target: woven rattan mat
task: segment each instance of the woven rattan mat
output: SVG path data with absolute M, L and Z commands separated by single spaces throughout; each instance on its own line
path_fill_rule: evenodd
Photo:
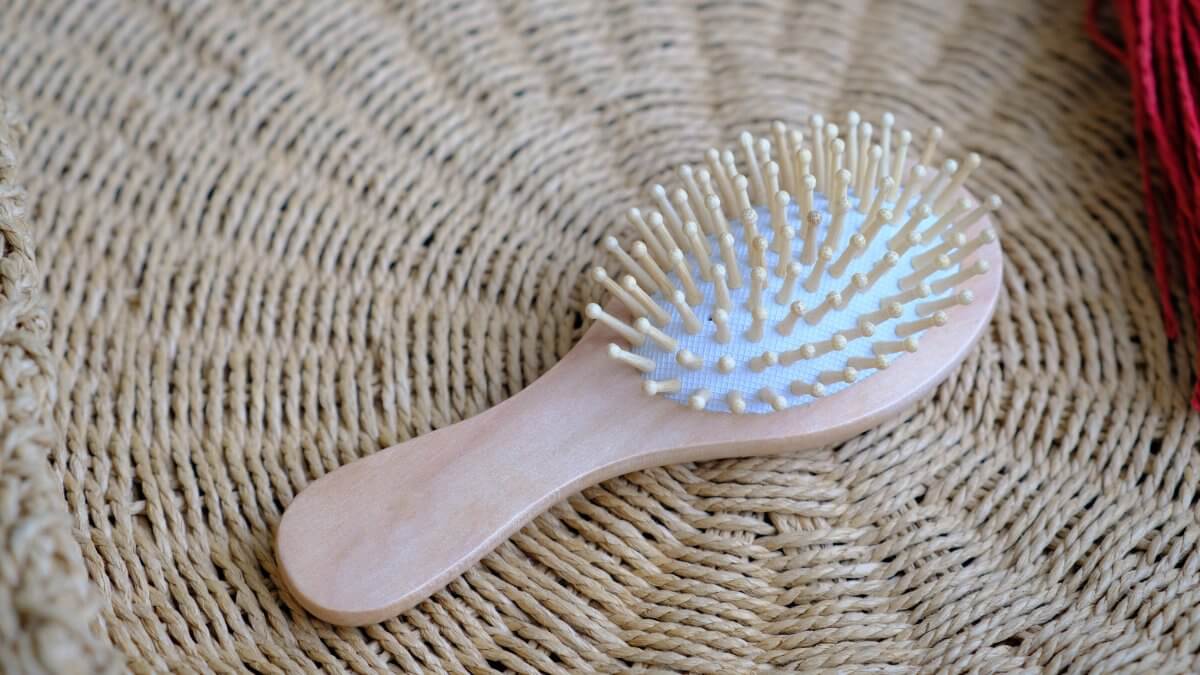
M 1187 410 L 1191 336 L 1168 346 L 1152 292 L 1124 76 L 1082 37 L 1080 3 L 1018 2 L 584 3 L 145 2 L 6 2 L 0 10 L 0 90 L 25 121 L 19 164 L 50 317 L 48 327 L 16 287 L 29 280 L 7 151 L 3 155 L 0 357 L 3 386 L 0 628 L 5 658 L 18 653 L 57 672 L 93 672 L 112 648 L 134 671 L 624 671 L 862 670 L 1196 671 L 1200 639 L 1197 416 Z M 367 629 L 337 629 L 308 617 L 279 589 L 270 541 L 283 508 L 313 478 L 375 450 L 472 415 L 514 394 L 550 367 L 581 334 L 580 308 L 599 293 L 583 272 L 600 257 L 594 246 L 646 186 L 709 147 L 817 111 L 840 115 L 852 106 L 872 117 L 889 108 L 908 127 L 945 126 L 951 150 L 975 149 L 987 157 L 977 187 L 1002 195 L 1006 295 L 981 346 L 937 393 L 897 421 L 840 446 L 806 454 L 668 467 L 615 479 L 561 503 L 414 611 Z M 42 514 L 70 512 L 97 610 L 91 610 L 64 526 Z M 29 490 L 8 488 L 13 467 L 27 467 Z M 49 443 L 36 411 L 58 425 L 57 443 Z

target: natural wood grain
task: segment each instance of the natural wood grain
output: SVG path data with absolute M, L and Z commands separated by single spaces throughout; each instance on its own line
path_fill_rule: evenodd
M 596 323 L 562 361 L 520 394 L 475 417 L 387 449 L 336 470 L 307 487 L 289 506 L 277 531 L 277 555 L 285 583 L 301 604 L 321 619 L 340 625 L 361 625 L 391 618 L 439 589 L 538 514 L 571 493 L 611 477 L 661 464 L 802 450 L 840 442 L 878 424 L 921 399 L 960 363 L 989 323 L 1001 286 L 1002 255 L 998 242 L 981 247 L 973 257 L 990 262 L 990 270 L 963 285 L 974 293 L 974 303 L 948 309 L 950 323 L 923 333 L 920 348 L 857 385 L 800 407 L 764 415 L 740 415 L 694 411 L 671 400 L 643 395 L 639 374 L 610 362 L 606 345 L 617 337 L 604 324 Z

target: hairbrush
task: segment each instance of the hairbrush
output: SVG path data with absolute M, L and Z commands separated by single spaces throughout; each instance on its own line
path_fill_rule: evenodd
M 975 154 L 934 164 L 941 130 L 935 127 L 920 145 L 886 113 L 877 128 L 851 111 L 841 129 L 815 114 L 802 129 L 776 122 L 762 139 L 743 131 L 736 150 L 708 150 L 701 166 L 679 166 L 676 186 L 650 189 L 651 210 L 630 209 L 624 217 L 636 239 L 625 245 L 610 235 L 602 242 L 613 264 L 591 270 L 591 279 L 611 296 L 605 303 L 585 306 L 592 325 L 565 358 L 521 393 L 479 415 L 355 461 L 313 482 L 290 503 L 277 530 L 277 557 L 283 581 L 304 608 L 334 624 L 360 625 L 390 618 L 437 591 L 533 517 L 573 492 L 619 474 L 669 463 L 797 451 L 837 443 L 880 423 L 917 402 L 961 362 L 989 322 L 1001 285 L 1002 256 L 990 215 L 1001 203 L 996 196 L 976 202 L 964 186 L 981 159 Z

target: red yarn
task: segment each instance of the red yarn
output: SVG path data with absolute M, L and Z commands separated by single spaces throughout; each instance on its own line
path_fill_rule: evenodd
M 1179 334 L 1178 319 L 1170 297 L 1170 263 L 1163 225 L 1164 216 L 1173 226 L 1192 317 L 1200 336 L 1200 162 L 1200 116 L 1197 112 L 1193 70 L 1200 67 L 1200 0 L 1112 0 L 1124 43 L 1120 46 L 1103 34 L 1096 23 L 1098 0 L 1089 0 L 1085 29 L 1096 44 L 1126 66 L 1130 75 L 1138 156 L 1143 169 L 1141 185 L 1154 260 L 1153 264 L 1167 337 L 1174 340 Z M 1153 168 L 1160 168 L 1166 189 L 1156 194 Z M 1196 382 L 1191 401 L 1193 408 L 1200 410 L 1200 381 Z M 1200 361 L 1195 369 L 1200 373 Z

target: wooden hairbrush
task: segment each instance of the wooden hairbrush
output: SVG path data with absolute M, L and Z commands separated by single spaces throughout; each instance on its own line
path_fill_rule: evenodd
M 909 157 L 911 133 L 893 130 L 893 116 L 884 114 L 878 131 L 852 111 L 843 130 L 815 115 L 804 132 L 775 123 L 768 138 L 740 137 L 740 152 L 708 150 L 704 168 L 680 167 L 676 189 L 652 188 L 653 210 L 627 212 L 636 240 L 624 248 L 611 236 L 604 241 L 619 268 L 594 268 L 592 277 L 613 296 L 605 307 L 587 305 L 594 324 L 564 359 L 520 394 L 477 416 L 355 461 L 313 482 L 289 505 L 277 531 L 277 554 L 283 581 L 300 603 L 313 614 L 334 624 L 361 625 L 390 618 L 435 592 L 538 514 L 573 492 L 623 473 L 669 463 L 795 451 L 841 442 L 915 404 L 959 364 L 987 326 L 1000 289 L 1002 254 L 989 218 L 1000 199 L 973 202 L 963 185 L 980 160 L 976 154 L 932 168 L 941 129 L 932 129 L 918 157 Z

